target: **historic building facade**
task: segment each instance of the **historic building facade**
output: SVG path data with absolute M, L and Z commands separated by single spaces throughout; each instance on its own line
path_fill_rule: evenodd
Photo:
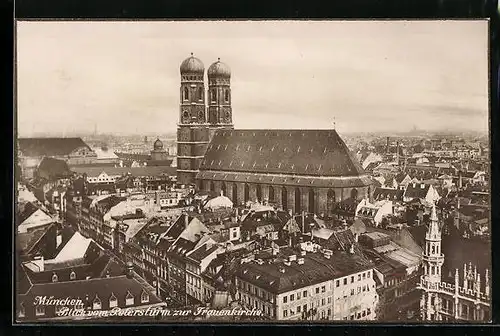
M 425 241 L 425 248 L 423 254 L 423 273 L 418 287 L 422 292 L 420 305 L 421 311 L 421 319 L 425 321 L 447 321 L 460 322 L 481 321 L 486 322 L 491 319 L 491 305 L 490 282 L 487 268 L 484 277 L 484 284 L 482 284 L 481 276 L 475 267 L 464 265 L 462 279 L 457 268 L 455 272 L 454 284 L 442 281 L 441 271 L 445 256 L 441 251 L 441 230 L 434 205 L 431 215 L 431 222 L 427 231 Z
M 181 63 L 181 89 L 180 120 L 178 126 L 178 146 L 177 179 L 180 184 L 196 184 L 199 190 L 218 192 L 222 192 L 232 200 L 235 205 L 240 205 L 250 201 L 269 202 L 294 213 L 306 212 L 329 214 L 343 201 L 349 199 L 356 202 L 371 195 L 371 181 L 335 130 L 233 130 L 230 81 L 231 73 L 229 67 L 219 60 L 211 65 L 207 71 L 208 85 L 208 109 L 205 106 L 203 74 L 204 66 L 200 60 L 192 56 Z

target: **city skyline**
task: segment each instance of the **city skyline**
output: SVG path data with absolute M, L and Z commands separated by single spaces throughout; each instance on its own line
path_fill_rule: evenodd
M 36 133 L 69 134 L 94 132 L 96 125 L 100 133 L 117 134 L 162 134 L 175 132 L 179 111 L 180 63 L 192 53 L 203 61 L 206 69 L 219 57 L 232 69 L 233 118 L 237 129 L 264 128 L 333 128 L 334 119 L 340 133 L 366 132 L 409 131 L 415 127 L 421 130 L 488 131 L 488 46 L 486 21 L 431 21 L 293 22 L 208 22 L 17 22 L 18 130 L 20 136 L 30 136 Z

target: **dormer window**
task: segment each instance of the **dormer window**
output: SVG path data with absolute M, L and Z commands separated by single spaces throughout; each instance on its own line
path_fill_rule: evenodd
M 134 305 L 134 296 L 129 292 L 127 292 L 126 301 L 126 306 L 129 306 Z
M 58 281 L 58 277 L 56 273 L 55 272 L 52 276 L 52 282 L 57 282 Z
M 149 301 L 149 294 L 145 291 L 143 291 L 141 295 L 141 303 L 148 303 Z
M 96 296 L 94 300 L 93 301 L 93 306 L 92 304 L 93 310 L 100 310 L 102 307 L 101 301 L 97 295 L 96 293 Z
M 45 306 L 41 304 L 40 304 L 36 306 L 35 313 L 36 316 L 41 316 L 45 315 Z
M 23 302 L 21 302 L 20 305 L 18 316 L 19 317 L 21 317 L 19 318 L 25 317 L 25 307 Z
M 112 308 L 113 308 L 118 306 L 118 302 L 116 296 L 112 293 L 109 300 L 109 307 Z
M 70 274 L 70 280 L 75 280 L 76 278 L 76 274 L 73 270 Z

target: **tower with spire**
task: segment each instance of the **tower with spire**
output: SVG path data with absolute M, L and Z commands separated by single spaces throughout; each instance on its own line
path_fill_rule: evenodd
M 426 293 L 422 295 L 421 302 L 421 312 L 424 320 L 439 320 L 440 318 L 439 312 L 440 308 L 440 297 L 438 291 L 438 287 L 441 282 L 442 266 L 444 262 L 444 255 L 441 251 L 441 230 L 438 219 L 435 204 L 433 204 L 431 212 L 430 223 L 425 236 L 425 248 L 424 248 L 422 261 L 423 267 L 423 281 L 426 285 Z
M 455 269 L 454 283 L 443 281 L 442 270 L 445 257 L 441 250 L 442 236 L 442 229 L 437 215 L 435 203 L 431 211 L 430 223 L 425 236 L 425 246 L 422 257 L 423 274 L 417 287 L 421 291 L 420 310 L 420 316 L 423 321 L 453 321 L 457 322 L 476 321 L 488 321 L 491 317 L 491 307 L 490 282 L 488 269 L 485 270 L 484 279 L 484 285 L 476 266 L 464 264 L 463 276 L 460 280 L 460 271 Z

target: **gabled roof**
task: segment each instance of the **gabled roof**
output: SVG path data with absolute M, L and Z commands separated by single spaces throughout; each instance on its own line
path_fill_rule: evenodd
M 19 138 L 18 141 L 19 149 L 24 156 L 63 156 L 71 154 L 75 150 L 82 147 L 91 150 L 89 146 L 80 138 Z
M 398 201 L 403 199 L 404 190 L 397 189 L 383 188 L 376 188 L 373 195 L 374 199 L 378 201 L 379 200 L 386 200 L 384 199 L 393 200 L 398 200 Z
M 70 170 L 79 174 L 86 174 L 90 177 L 96 177 L 105 172 L 108 176 L 125 175 L 129 174 L 134 177 L 161 176 L 172 176 L 176 174 L 176 167 L 160 166 L 152 166 L 130 167 L 105 167 L 101 166 L 97 167 L 93 166 L 90 167 L 72 166 Z
M 416 183 L 410 183 L 407 187 L 404 194 L 404 197 L 418 198 L 421 199 L 425 198 L 429 190 L 430 186 L 430 185 L 426 184 Z
M 213 137 L 200 167 L 200 171 L 218 171 L 283 174 L 290 175 L 327 176 L 333 177 L 365 175 L 364 171 L 335 130 L 218 130 Z

